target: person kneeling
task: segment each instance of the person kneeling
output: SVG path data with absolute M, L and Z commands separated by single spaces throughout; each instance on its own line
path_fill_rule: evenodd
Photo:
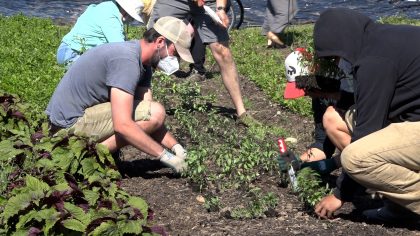
M 166 112 L 162 105 L 152 100 L 151 85 L 152 69 L 159 69 L 168 74 L 175 72 L 179 67 L 177 56 L 189 62 L 193 62 L 189 49 L 192 38 L 184 22 L 173 17 L 161 17 L 153 27 L 144 33 L 143 39 L 123 42 L 104 44 L 91 49 L 82 55 L 69 69 L 59 83 L 50 100 L 46 110 L 52 130 L 65 129 L 74 129 L 74 133 L 87 135 L 104 145 L 113 153 L 126 145 L 130 145 L 152 156 L 159 158 L 161 162 L 179 173 L 186 169 L 186 152 L 164 125 Z M 170 152 L 165 148 L 174 150 L 175 155 Z

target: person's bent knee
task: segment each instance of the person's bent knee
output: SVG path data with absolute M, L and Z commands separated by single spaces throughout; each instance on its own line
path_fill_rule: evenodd
M 364 169 L 364 166 L 362 165 L 363 161 L 362 159 L 364 159 L 359 155 L 358 154 L 357 147 L 351 144 L 352 145 L 347 146 L 342 152 L 340 156 L 341 160 L 341 163 L 344 171 L 350 175 L 356 174 Z
M 163 125 L 165 120 L 166 114 L 165 108 L 159 103 L 158 102 L 150 101 L 141 101 L 137 106 L 135 110 L 135 116 L 134 118 L 137 123 L 140 124 L 144 122 L 147 122 L 149 129 L 150 132 L 157 129 Z
M 162 126 L 164 123 L 166 116 L 166 111 L 163 105 L 157 102 L 151 102 L 151 110 L 150 115 L 151 113 L 150 121 L 156 123 L 156 126 Z
M 232 59 L 232 55 L 229 46 L 227 42 L 215 42 L 210 45 L 210 46 L 213 55 L 217 62 L 218 61 L 224 61 L 224 62 L 233 60 Z

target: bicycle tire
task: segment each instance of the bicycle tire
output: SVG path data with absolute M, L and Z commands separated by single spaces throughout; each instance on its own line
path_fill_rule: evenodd
M 228 28 L 228 30 L 235 29 L 239 29 L 243 22 L 244 14 L 244 9 L 241 0 L 231 0 L 231 3 L 227 13 L 230 21 Z
M 235 27 L 237 29 L 239 29 L 243 22 L 244 18 L 244 8 L 242 3 L 241 0 L 234 0 L 237 4 L 239 7 L 240 14 L 239 15 L 239 21 L 237 23 Z
M 228 31 L 229 31 L 234 28 L 235 28 L 236 22 L 236 15 L 234 7 L 232 2 L 233 0 L 231 2 L 231 4 L 228 9 L 227 16 L 228 14 L 229 22 Z

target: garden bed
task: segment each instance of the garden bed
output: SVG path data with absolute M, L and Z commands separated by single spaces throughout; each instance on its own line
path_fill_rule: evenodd
M 211 58 L 207 59 L 208 80 L 195 82 L 180 78 L 170 78 L 163 76 L 154 83 L 153 92 L 157 99 L 164 104 L 168 114 L 167 121 L 168 127 L 188 150 L 190 169 L 186 176 L 174 176 L 170 169 L 164 167 L 157 161 L 131 147 L 123 148 L 123 176 L 122 187 L 131 194 L 145 199 L 155 213 L 154 224 L 160 225 L 171 235 L 286 235 L 307 234 L 322 235 L 326 234 L 343 235 L 419 235 L 418 226 L 402 225 L 396 227 L 365 224 L 353 204 L 346 203 L 334 220 L 319 220 L 312 212 L 310 207 L 306 207 L 301 199 L 287 187 L 281 186 L 276 157 L 278 150 L 276 143 L 279 137 L 292 137 L 297 139 L 297 143 L 288 145 L 296 154 L 300 154 L 312 141 L 313 124 L 310 115 L 310 103 L 308 99 L 286 101 L 281 97 L 284 86 L 284 59 L 291 49 L 267 50 L 259 29 L 250 28 L 231 32 L 231 46 L 241 78 L 241 87 L 245 105 L 249 112 L 262 123 L 265 127 L 246 129 L 236 123 L 232 103 Z M 48 20 L 19 15 L 14 17 L 0 17 L 1 40 L 0 55 L 8 60 L 0 61 L 0 89 L 20 96 L 26 101 L 35 106 L 34 113 L 42 114 L 54 89 L 66 70 L 56 64 L 55 53 L 61 39 L 70 27 L 58 27 Z M 311 45 L 312 25 L 302 25 L 287 29 L 287 41 L 294 47 Z M 138 38 L 142 29 L 134 28 L 130 31 L 129 38 Z M 405 19 L 396 19 L 396 23 L 407 23 Z M 339 171 L 328 178 L 333 181 Z M 5 175 L 0 181 L 8 181 Z M 361 203 L 368 203 L 362 199 Z
M 123 149 L 124 157 L 131 172 L 123 181 L 123 188 L 131 194 L 141 196 L 148 202 L 155 213 L 156 223 L 164 227 L 170 235 L 325 235 L 329 234 L 336 235 L 418 235 L 419 231 L 411 225 L 404 225 L 389 227 L 378 225 L 372 225 L 365 223 L 352 203 L 346 203 L 333 220 L 320 220 L 307 208 L 289 188 L 279 187 L 280 179 L 278 173 L 263 173 L 249 185 L 260 188 L 262 192 L 273 192 L 279 200 L 276 207 L 267 212 L 261 217 L 250 219 L 232 219 L 230 212 L 239 206 L 245 207 L 255 196 L 248 190 L 239 188 L 221 189 L 220 186 L 210 185 L 200 190 L 195 183 L 186 178 L 175 177 L 168 168 L 162 167 L 158 161 L 153 161 L 147 156 L 130 147 Z M 313 123 L 310 117 L 298 115 L 273 102 L 252 82 L 241 76 L 241 89 L 250 113 L 264 124 L 288 130 L 288 137 L 293 137 L 299 139 L 297 145 L 292 147 L 297 154 L 305 150 L 312 140 Z M 213 94 L 218 99 L 212 106 L 217 107 L 221 115 L 231 117 L 234 113 L 233 105 L 220 79 L 209 72 L 210 79 L 198 82 L 201 87 L 201 94 L 206 95 Z M 215 209 L 206 210 L 206 205 L 199 200 L 204 196 L 209 200 L 208 195 L 219 198 Z M 181 128 L 171 114 L 167 119 L 174 131 Z M 233 119 L 222 129 L 230 129 L 236 125 Z M 202 117 L 202 124 L 206 125 L 207 120 Z M 271 142 L 276 143 L 276 137 L 271 137 Z M 191 143 L 183 142 L 187 149 Z M 175 133 L 182 140 L 188 140 L 180 136 Z

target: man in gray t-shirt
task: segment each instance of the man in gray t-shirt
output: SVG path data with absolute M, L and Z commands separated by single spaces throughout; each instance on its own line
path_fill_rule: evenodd
M 178 172 L 185 170 L 186 151 L 164 127 L 165 110 L 162 105 L 152 100 L 150 87 L 151 83 L 152 68 L 158 68 L 171 74 L 178 66 L 177 55 L 189 62 L 193 62 L 189 49 L 191 42 L 191 35 L 188 31 L 184 22 L 173 17 L 163 17 L 156 22 L 155 26 L 144 33 L 144 38 L 140 40 L 105 44 L 89 50 L 78 59 L 67 72 L 58 85 L 46 109 L 52 132 L 62 129 L 73 129 L 76 134 L 88 135 L 109 148 L 110 152 L 115 152 L 120 148 L 129 144 L 153 156 L 157 157 L 165 164 Z M 158 142 L 151 137 L 162 137 Z M 170 148 L 176 155 L 168 151 L 163 147 Z
M 80 58 L 81 62 L 75 63 L 63 77 L 52 98 L 47 108 L 47 114 L 52 124 L 60 127 L 67 128 L 75 124 L 78 119 L 83 116 L 85 109 L 92 106 L 110 101 L 110 87 L 118 88 L 134 96 L 137 87 L 144 87 L 149 88 L 151 80 L 151 70 L 150 66 L 143 66 L 141 60 L 141 49 L 139 41 L 124 42 L 104 44 L 87 51 L 84 56 Z

